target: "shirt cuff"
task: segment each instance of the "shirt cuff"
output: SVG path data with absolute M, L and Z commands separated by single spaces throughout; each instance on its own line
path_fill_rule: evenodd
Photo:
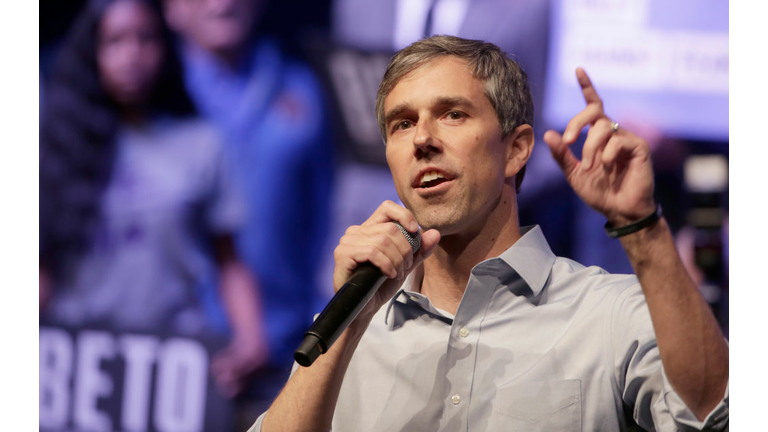
M 724 431 L 728 429 L 729 411 L 729 383 L 727 383 L 723 398 L 718 405 L 713 408 L 703 421 L 699 421 L 695 415 L 685 404 L 675 391 L 669 391 L 664 393 L 664 399 L 676 425 L 683 431 Z M 663 374 L 664 386 L 668 389 L 673 388 L 667 379 L 666 374 Z

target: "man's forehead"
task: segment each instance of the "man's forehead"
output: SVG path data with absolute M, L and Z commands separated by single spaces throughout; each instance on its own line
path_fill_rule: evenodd
M 394 89 L 398 85 L 404 82 L 418 79 L 421 74 L 436 70 L 453 70 L 454 73 L 460 70 L 465 71 L 467 76 L 473 78 L 470 67 L 467 61 L 458 57 L 450 55 L 444 55 L 427 61 L 415 67 L 400 78 L 395 84 Z
M 384 100 L 385 112 L 390 109 L 396 104 L 401 105 L 403 96 L 410 96 L 410 94 L 400 95 L 399 88 L 421 78 L 426 74 L 430 74 L 430 80 L 426 85 L 426 89 L 433 88 L 442 90 L 443 94 L 433 96 L 433 100 L 452 98 L 456 99 L 460 98 L 460 91 L 464 89 L 452 85 L 458 83 L 469 88 L 473 87 L 483 89 L 483 83 L 472 75 L 470 67 L 467 61 L 451 55 L 446 55 L 431 60 L 420 65 L 402 76 L 394 85 Z M 392 100 L 393 94 L 399 96 L 397 101 Z

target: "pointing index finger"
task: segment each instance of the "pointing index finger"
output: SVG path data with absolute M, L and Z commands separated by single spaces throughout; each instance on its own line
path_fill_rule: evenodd
M 587 104 L 597 103 L 598 104 L 602 104 L 602 101 L 597 93 L 584 69 L 579 66 L 576 70 L 576 76 L 583 93 L 584 98 Z

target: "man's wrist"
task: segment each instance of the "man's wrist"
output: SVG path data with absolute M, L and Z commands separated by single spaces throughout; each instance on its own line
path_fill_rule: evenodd
M 657 204 L 655 211 L 642 218 L 633 221 L 621 220 L 621 218 L 616 222 L 612 222 L 610 221 L 605 224 L 605 229 L 608 236 L 612 238 L 616 238 L 626 236 L 656 225 L 663 216 L 661 206 Z

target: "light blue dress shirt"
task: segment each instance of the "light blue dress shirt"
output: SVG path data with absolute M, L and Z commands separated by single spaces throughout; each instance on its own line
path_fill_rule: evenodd
M 538 226 L 524 229 L 525 235 L 500 256 L 475 265 L 455 316 L 438 309 L 418 291 L 423 274 L 415 270 L 389 304 L 377 313 L 355 352 L 343 382 L 332 425 L 334 432 L 355 431 L 607 431 L 627 430 L 636 425 L 648 430 L 726 430 L 728 425 L 728 392 L 703 422 L 698 421 L 668 383 L 662 367 L 647 305 L 636 276 L 612 275 L 596 267 L 587 267 L 553 254 Z M 261 416 L 251 430 L 260 431 Z

